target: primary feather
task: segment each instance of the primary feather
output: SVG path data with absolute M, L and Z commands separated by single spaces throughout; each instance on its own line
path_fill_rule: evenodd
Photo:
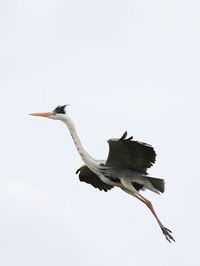
M 143 174 L 147 174 L 147 169 L 151 167 L 155 162 L 156 154 L 153 147 L 145 143 L 140 142 L 131 140 L 134 137 L 127 138 L 126 140 L 127 133 L 126 131 L 120 139 L 112 139 L 108 140 L 109 146 L 109 152 L 108 157 L 106 162 L 106 166 L 110 167 L 130 169 L 134 171 L 136 171 Z

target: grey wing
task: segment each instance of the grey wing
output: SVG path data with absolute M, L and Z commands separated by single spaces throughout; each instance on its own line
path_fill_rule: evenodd
M 85 182 L 102 191 L 103 189 L 106 192 L 114 187 L 105 183 L 93 172 L 85 165 L 81 167 L 76 171 L 76 174 L 80 173 L 79 174 L 79 179 L 81 182 Z
M 155 161 L 156 155 L 156 154 L 153 147 L 145 143 L 140 142 L 131 140 L 134 137 L 127 138 L 126 140 L 127 135 L 126 131 L 120 139 L 112 139 L 108 140 L 109 146 L 109 152 L 108 157 L 106 162 L 106 166 L 118 168 L 127 168 L 141 173 L 146 174 L 146 170 L 152 166 Z

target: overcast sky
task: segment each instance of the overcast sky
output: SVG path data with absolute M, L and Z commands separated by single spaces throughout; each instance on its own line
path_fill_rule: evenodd
M 200 266 L 199 241 L 200 232 L 199 195 L 199 153 L 200 45 L 200 1 L 149 1 L 117 0 L 95 1 L 37 0 L 33 1 L 21 0 L 0 0 L 0 104 L 1 110 L 0 151 L 0 264 L 4 266 L 60 266 L 69 265 L 106 266 L 104 265 L 177 266 Z M 108 150 L 107 139 L 120 137 L 126 131 L 136 139 L 153 145 L 158 155 L 156 163 L 149 171 L 150 175 L 166 179 L 166 192 L 160 196 L 148 191 L 143 193 L 153 204 L 163 224 L 172 230 L 176 243 L 168 244 L 150 211 L 139 201 L 117 188 L 107 193 L 99 191 L 84 183 L 79 182 L 75 172 L 82 164 L 68 130 L 62 122 L 28 116 L 32 112 L 52 111 L 58 104 L 72 104 L 68 108 L 68 113 L 74 121 L 79 135 L 86 150 L 97 159 L 106 159 Z

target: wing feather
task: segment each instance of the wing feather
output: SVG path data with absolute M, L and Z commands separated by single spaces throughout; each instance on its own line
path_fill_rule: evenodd
M 137 141 L 132 141 L 133 137 L 130 137 L 126 139 L 127 135 L 126 131 L 120 139 L 112 139 L 108 140 L 109 146 L 109 152 L 108 157 L 106 162 L 106 166 L 120 168 L 127 168 L 146 174 L 146 170 L 151 167 L 154 163 L 155 162 L 156 154 L 153 147 L 145 143 L 144 143 Z
M 103 189 L 106 192 L 114 187 L 105 183 L 93 172 L 85 165 L 81 167 L 76 171 L 76 174 L 80 173 L 79 174 L 79 180 L 82 182 L 88 183 L 89 184 L 96 188 L 97 188 L 102 191 Z

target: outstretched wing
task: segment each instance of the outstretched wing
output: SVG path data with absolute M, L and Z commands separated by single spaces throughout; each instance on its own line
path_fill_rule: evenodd
M 80 173 L 79 174 L 79 179 L 81 182 L 85 182 L 102 191 L 103 189 L 106 192 L 114 187 L 105 183 L 93 172 L 85 165 L 81 167 L 76 171 L 76 174 Z
M 146 174 L 146 170 L 152 166 L 155 161 L 156 154 L 153 147 L 147 144 L 136 141 L 132 141 L 133 137 L 130 137 L 126 139 L 127 135 L 126 131 L 120 139 L 112 139 L 108 140 L 109 146 L 109 152 L 108 157 L 106 162 L 106 166 L 118 168 L 127 168 L 141 173 Z

